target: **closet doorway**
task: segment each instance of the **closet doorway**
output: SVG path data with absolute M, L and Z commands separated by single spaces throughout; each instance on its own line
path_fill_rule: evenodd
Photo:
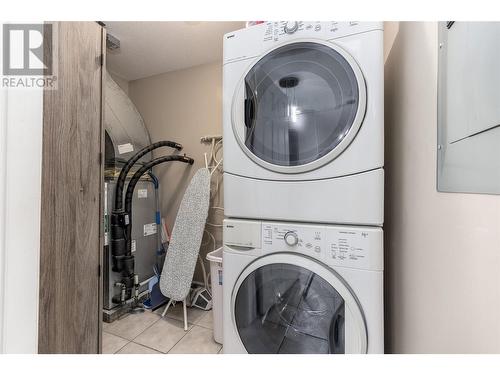
M 131 179 L 141 165 L 159 157 L 172 154 L 183 154 L 194 159 L 193 166 L 173 161 L 153 167 L 151 173 L 142 176 L 132 193 L 131 214 L 132 232 L 130 238 L 133 250 L 123 256 L 134 256 L 134 274 L 137 274 L 138 288 L 125 288 L 123 295 L 120 284 L 126 284 L 127 276 L 112 269 L 121 254 L 112 237 L 105 234 L 104 260 L 103 353 L 219 353 L 222 345 L 215 340 L 212 310 L 193 307 L 187 309 L 188 330 L 184 331 L 182 303 L 178 302 L 162 317 L 162 313 L 168 300 L 159 290 L 157 282 L 165 259 L 157 259 L 157 254 L 168 254 L 168 234 L 161 236 L 161 231 L 172 233 L 181 201 L 192 178 L 199 169 L 206 167 L 205 156 L 209 167 L 217 170 L 212 174 L 209 216 L 202 241 L 191 287 L 193 297 L 210 283 L 204 280 L 210 268 L 206 255 L 221 246 L 223 217 L 222 166 L 213 167 L 222 157 L 222 56 L 224 35 L 245 27 L 245 22 L 138 22 L 104 21 L 108 35 L 105 122 L 106 139 L 105 168 L 105 179 L 107 199 L 105 222 L 111 223 L 116 182 L 125 163 L 143 147 L 159 141 L 172 141 L 183 145 L 182 151 L 164 146 L 141 158 L 129 173 Z M 158 210 L 163 221 L 152 231 L 155 223 L 156 197 L 160 200 Z M 147 307 L 143 313 L 131 313 L 131 307 L 140 309 L 143 301 Z M 153 181 L 156 177 L 160 186 L 156 190 Z M 201 266 L 200 259 L 204 262 L 205 273 Z M 134 300 L 136 289 L 139 303 Z

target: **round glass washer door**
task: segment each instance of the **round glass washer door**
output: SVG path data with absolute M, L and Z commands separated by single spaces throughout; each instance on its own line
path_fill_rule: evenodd
M 232 105 L 232 125 L 237 141 L 249 158 L 267 169 L 283 173 L 300 173 L 315 169 L 331 161 L 346 149 L 355 137 L 363 121 L 366 109 L 366 86 L 362 73 L 355 60 L 342 48 L 330 42 L 316 41 L 294 41 L 280 46 L 268 52 L 248 69 L 236 89 Z
M 236 282 L 231 301 L 233 323 L 238 334 L 241 343 L 248 353 L 271 354 L 326 354 L 367 353 L 367 334 L 364 316 L 358 303 L 352 292 L 334 271 L 310 258 L 295 254 L 277 253 L 257 259 L 246 268 Z

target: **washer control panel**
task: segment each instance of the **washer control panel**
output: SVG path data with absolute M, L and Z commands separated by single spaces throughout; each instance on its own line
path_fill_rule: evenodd
M 291 224 L 262 223 L 262 232 L 263 238 L 262 240 L 264 253 L 268 252 L 287 251 L 294 251 L 303 253 L 313 257 L 323 259 L 324 244 L 323 237 L 323 230 L 321 227 L 305 225 L 299 226 Z
M 338 226 L 301 225 L 270 222 L 262 222 L 262 254 L 277 252 L 298 252 L 312 257 L 322 261 L 329 265 L 374 270 L 383 270 L 383 233 L 381 228 Z
M 355 268 L 363 268 L 368 269 L 383 270 L 383 234 L 382 229 L 378 228 L 348 227 L 326 227 L 325 259 L 325 263 L 334 266 L 343 266 Z

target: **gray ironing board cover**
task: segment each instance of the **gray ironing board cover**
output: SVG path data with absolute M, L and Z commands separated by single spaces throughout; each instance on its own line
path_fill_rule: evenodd
M 208 214 L 210 195 L 210 173 L 208 169 L 202 168 L 196 172 L 192 178 L 190 183 L 186 190 L 180 205 L 172 232 L 169 246 L 167 252 L 160 280 L 160 289 L 163 295 L 176 301 L 183 301 L 189 293 L 200 247 Z

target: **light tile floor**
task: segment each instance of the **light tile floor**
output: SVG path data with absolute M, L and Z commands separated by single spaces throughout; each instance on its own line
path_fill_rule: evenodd
M 188 331 L 183 331 L 183 320 L 182 303 L 177 303 L 174 307 L 170 307 L 165 318 L 161 318 L 163 307 L 153 312 L 147 311 L 141 314 L 131 314 L 111 323 L 103 323 L 103 354 L 185 354 L 216 354 L 222 352 L 222 346 L 213 340 L 213 311 L 205 311 L 194 308 L 188 308 Z

